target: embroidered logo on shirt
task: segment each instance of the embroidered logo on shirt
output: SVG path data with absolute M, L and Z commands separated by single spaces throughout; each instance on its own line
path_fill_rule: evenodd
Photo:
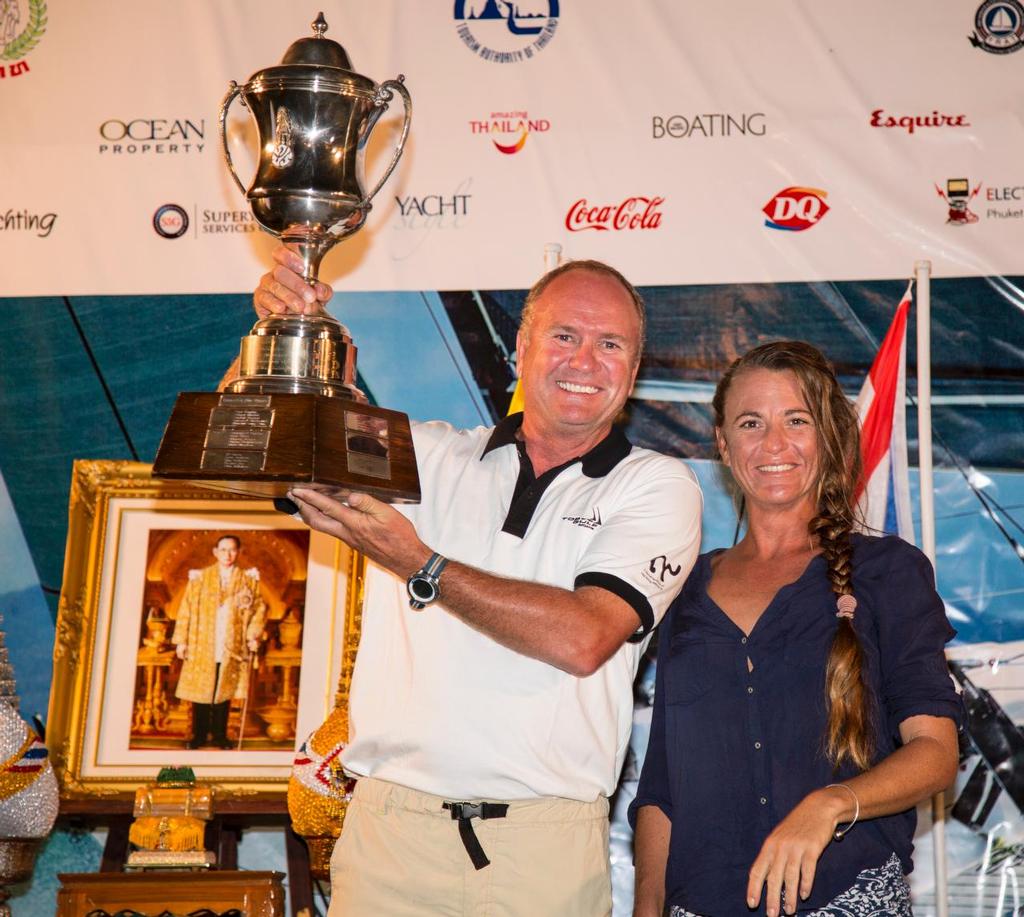
M 594 530 L 602 525 L 601 517 L 599 508 L 595 506 L 590 517 L 578 516 L 566 516 L 561 518 L 573 525 L 579 526 L 590 530 Z
M 682 569 L 681 565 L 672 565 L 669 561 L 667 555 L 660 555 L 651 559 L 646 569 L 642 571 L 643 578 L 655 585 L 659 585 L 664 584 L 666 576 L 673 577 L 677 576 L 681 573 Z

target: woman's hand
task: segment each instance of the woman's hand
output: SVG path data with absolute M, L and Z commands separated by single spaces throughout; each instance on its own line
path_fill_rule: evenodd
M 778 824 L 765 841 L 750 870 L 747 894 L 748 906 L 755 907 L 766 889 L 767 917 L 776 917 L 781 911 L 783 889 L 785 889 L 785 914 L 796 913 L 797 898 L 806 899 L 811 893 L 818 859 L 831 840 L 836 827 L 846 816 L 853 817 L 853 795 L 842 787 L 827 787 L 813 792 L 806 797 Z

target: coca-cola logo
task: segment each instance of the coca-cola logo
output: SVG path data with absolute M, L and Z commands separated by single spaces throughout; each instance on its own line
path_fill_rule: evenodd
M 789 187 L 777 193 L 762 209 L 767 217 L 765 225 L 773 229 L 793 231 L 803 231 L 816 224 L 830 209 L 825 200 L 827 193 L 823 190 L 806 187 Z
M 619 204 L 601 205 L 592 205 L 583 197 L 572 204 L 565 218 L 565 225 L 568 230 L 575 232 L 587 230 L 597 230 L 602 231 L 617 230 L 656 229 L 660 226 L 662 214 L 659 209 L 666 199 L 660 196 L 648 197 L 636 196 L 627 198 Z
M 950 115 L 934 110 L 930 113 L 925 115 L 890 115 L 883 109 L 876 109 L 871 114 L 870 126 L 884 128 L 897 128 L 905 130 L 910 134 L 921 128 L 938 128 L 949 127 L 958 128 L 971 126 L 965 114 Z

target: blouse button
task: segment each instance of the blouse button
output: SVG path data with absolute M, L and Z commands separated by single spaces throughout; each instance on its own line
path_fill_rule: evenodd
M 760 750 L 762 747 L 762 743 L 759 741 L 755 741 L 754 746 L 756 750 Z
M 745 636 L 741 638 L 741 644 L 746 645 L 749 639 Z
M 754 693 L 754 689 L 751 685 L 747 687 L 747 692 L 748 694 L 752 694 Z
M 761 796 L 763 797 L 760 797 L 760 802 L 762 805 L 766 805 L 767 801 L 766 797 Z

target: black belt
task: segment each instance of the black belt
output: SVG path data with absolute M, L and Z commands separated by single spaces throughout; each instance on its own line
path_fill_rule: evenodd
M 488 866 L 490 862 L 482 848 L 471 824 L 471 819 L 478 818 L 483 820 L 506 817 L 509 804 L 483 802 L 479 803 L 463 802 L 443 802 L 443 809 L 450 811 L 453 820 L 457 820 L 461 840 L 474 866 L 478 870 Z

